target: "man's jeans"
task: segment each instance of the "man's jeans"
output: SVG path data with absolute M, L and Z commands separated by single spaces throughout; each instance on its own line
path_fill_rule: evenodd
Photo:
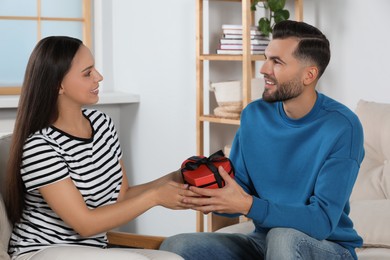
M 207 233 L 200 233 L 180 234 L 167 238 L 161 245 L 160 250 L 170 251 L 182 256 L 185 260 L 215 260 L 220 259 L 226 260 L 230 259 L 235 260 L 243 259 L 247 260 L 254 259 L 281 260 L 291 260 L 295 259 L 314 260 L 330 260 L 337 259 L 350 260 L 354 259 L 348 249 L 345 248 L 336 243 L 325 240 L 321 241 L 315 239 L 297 230 L 288 228 L 273 228 L 267 233 L 256 232 L 248 234 Z

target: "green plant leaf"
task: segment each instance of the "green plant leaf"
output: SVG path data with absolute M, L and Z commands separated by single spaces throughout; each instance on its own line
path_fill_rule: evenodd
M 251 5 L 251 11 L 256 11 L 257 10 L 256 6 L 257 6 L 260 0 L 254 0 L 252 4 Z
M 283 10 L 279 10 L 274 12 L 274 16 L 273 16 L 275 23 L 276 23 L 289 19 L 290 15 L 289 11 L 285 9 Z
M 269 7 L 272 12 L 277 12 L 275 11 L 282 10 L 284 8 L 286 1 L 287 0 L 268 0 L 267 2 Z
M 267 36 L 269 35 L 272 30 L 271 25 L 271 24 L 270 20 L 264 17 L 260 19 L 258 23 L 258 27 L 259 29 L 262 33 L 263 34 Z

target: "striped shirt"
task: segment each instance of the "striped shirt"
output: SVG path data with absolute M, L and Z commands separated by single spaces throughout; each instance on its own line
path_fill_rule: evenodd
M 26 140 L 23 151 L 21 170 L 22 178 L 27 190 L 25 198 L 25 208 L 20 222 L 15 224 L 10 241 L 9 252 L 12 256 L 38 250 L 54 245 L 74 244 L 87 246 L 104 247 L 108 244 L 105 233 L 86 238 L 81 236 L 61 220 L 45 201 L 38 189 L 45 186 L 65 179 L 70 178 L 82 195 L 87 206 L 91 209 L 116 202 L 122 183 L 122 172 L 119 160 L 122 155 L 118 138 L 115 127 L 111 119 L 105 114 L 96 110 L 88 109 L 83 109 L 83 114 L 90 122 L 93 131 L 91 139 L 85 139 L 72 136 L 52 126 L 41 130 L 33 134 Z

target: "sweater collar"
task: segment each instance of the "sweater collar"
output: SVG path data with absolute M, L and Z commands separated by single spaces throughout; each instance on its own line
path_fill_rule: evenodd
M 282 121 L 283 121 L 288 124 L 294 126 L 299 126 L 304 125 L 309 122 L 313 121 L 319 112 L 322 105 L 323 99 L 323 95 L 317 92 L 317 99 L 313 107 L 310 112 L 303 117 L 298 119 L 293 119 L 289 117 L 288 117 L 283 108 L 283 103 L 279 101 L 277 105 L 279 114 L 281 117 Z

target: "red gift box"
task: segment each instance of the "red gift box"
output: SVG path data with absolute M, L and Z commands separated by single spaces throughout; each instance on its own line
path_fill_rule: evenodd
M 185 183 L 187 183 L 190 185 L 203 188 L 222 188 L 225 184 L 223 180 L 218 171 L 218 167 L 222 166 L 228 174 L 232 177 L 234 177 L 234 169 L 229 159 L 225 157 L 223 152 L 221 150 L 208 157 L 200 156 L 193 156 L 184 161 L 181 166 L 181 172 Z

